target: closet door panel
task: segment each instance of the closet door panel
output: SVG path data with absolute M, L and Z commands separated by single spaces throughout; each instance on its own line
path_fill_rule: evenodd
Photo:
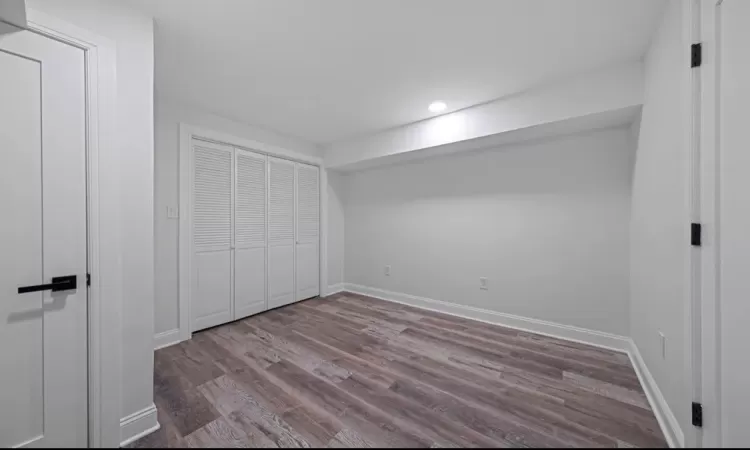
M 234 282 L 234 319 L 242 318 L 265 310 L 267 305 L 266 298 L 266 291 L 267 201 L 267 173 L 266 156 L 236 148 L 235 161 L 235 219 Z
M 258 248 L 240 249 L 235 250 L 235 294 L 234 320 L 238 319 L 261 312 L 266 310 L 266 273 L 265 269 L 266 263 L 266 247 L 256 247 Z
M 223 251 L 196 253 L 194 260 L 194 274 L 192 292 L 193 332 L 228 322 L 232 320 L 231 309 L 231 295 L 230 260 L 228 252 Z
M 269 309 L 286 305 L 295 302 L 294 289 L 294 245 L 273 246 L 269 247 Z
M 293 162 L 276 158 L 268 157 L 269 177 L 268 226 L 268 309 L 285 305 L 295 301 L 295 204 L 295 166 Z
M 296 164 L 297 212 L 296 273 L 296 283 L 297 287 L 296 300 L 306 299 L 319 295 L 319 230 L 320 226 L 319 199 L 319 171 L 318 167 L 305 164 Z
M 232 298 L 231 294 L 232 260 L 231 254 L 232 236 L 232 169 L 233 149 L 227 146 L 195 140 L 192 143 L 193 166 L 192 201 L 192 279 L 191 300 L 192 332 L 232 320 Z
M 297 300 L 301 300 L 311 298 L 319 295 L 319 269 L 318 271 L 319 260 L 318 243 L 301 243 L 297 245 L 297 283 L 298 289 L 297 296 Z

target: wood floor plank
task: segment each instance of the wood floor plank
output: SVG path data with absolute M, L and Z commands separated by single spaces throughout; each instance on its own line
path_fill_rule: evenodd
M 345 392 L 319 379 L 288 362 L 283 361 L 272 366 L 268 369 L 281 379 L 299 394 L 320 405 L 347 425 L 356 429 L 366 438 L 372 441 L 375 445 L 393 447 L 424 447 L 430 444 L 409 432 L 394 425 L 390 418 Z
M 375 446 L 355 432 L 348 429 L 345 429 L 336 434 L 326 447 L 333 448 L 371 448 Z
M 552 447 L 566 446 L 566 442 L 557 439 L 552 434 L 534 430 L 520 423 L 516 423 L 508 417 L 476 407 L 460 398 L 443 392 L 432 387 L 408 380 L 401 380 L 393 384 L 390 389 L 432 411 L 437 411 L 448 419 L 489 437 L 505 446 Z
M 171 366 L 170 362 L 160 361 L 155 370 L 154 383 L 154 401 L 157 408 L 161 408 L 169 414 L 171 421 L 181 436 L 186 436 L 194 431 L 219 417 L 218 413 L 192 383 Z
M 288 424 L 296 430 L 314 447 L 325 447 L 341 431 L 338 426 L 334 421 L 313 409 L 308 408 L 303 405 L 285 412 L 282 417 Z
M 274 334 L 250 325 L 251 334 L 248 336 L 256 336 L 265 346 L 275 349 L 276 353 L 279 358 L 276 362 L 279 362 L 283 358 L 304 369 L 326 378 L 335 383 L 339 382 L 349 377 L 352 374 L 347 370 L 338 366 L 334 363 L 326 360 L 315 352 L 307 348 L 303 348 L 286 338 L 286 333 L 280 334 L 281 333 Z
M 199 339 L 205 338 L 201 344 L 209 351 L 216 355 L 216 364 L 231 378 L 263 405 L 270 410 L 279 413 L 298 406 L 298 402 L 270 380 L 264 369 L 247 360 L 241 360 L 209 338 L 199 337 Z
M 244 433 L 240 433 L 230 426 L 222 416 L 212 421 L 185 437 L 187 443 L 189 448 L 249 448 L 249 443 Z
M 604 381 L 593 379 L 577 373 L 573 373 L 565 371 L 563 374 L 564 379 L 590 392 L 627 403 L 647 410 L 649 409 L 648 400 L 644 393 L 638 390 L 621 386 Z
M 280 447 L 299 447 L 306 448 L 310 446 L 306 440 L 280 416 L 267 409 L 257 401 L 238 384 L 228 376 L 223 376 L 207 383 L 200 387 L 201 391 L 220 413 L 227 418 L 240 429 L 249 434 L 248 430 L 258 430 L 270 440 Z
M 440 445 L 457 444 L 463 447 L 497 447 L 500 443 L 486 436 L 447 420 L 431 410 L 426 410 L 415 403 L 391 390 L 381 390 L 373 387 L 365 380 L 354 375 L 341 384 L 341 389 L 355 397 L 385 413 L 402 427 L 422 436 L 427 440 Z
M 344 292 L 327 298 L 304 301 L 194 334 L 191 340 L 154 352 L 154 399 L 162 429 L 129 445 L 133 448 L 164 447 L 422 447 L 666 447 L 665 440 L 627 354 Z
M 442 391 L 470 401 L 475 405 L 498 410 L 499 414 L 511 421 L 528 423 L 529 427 L 545 434 L 553 435 L 561 429 L 575 435 L 579 435 L 581 439 L 591 439 L 592 443 L 597 441 L 601 436 L 593 430 L 588 429 L 577 422 L 569 422 L 550 409 L 550 403 L 545 401 L 543 397 L 532 399 L 527 396 L 513 395 L 515 393 L 507 388 L 491 388 L 470 382 L 452 372 L 439 369 L 430 364 L 425 364 L 428 358 L 420 357 L 400 356 L 396 354 L 388 354 L 387 363 L 391 368 L 407 377 L 411 377 Z M 611 443 L 609 439 L 604 443 Z

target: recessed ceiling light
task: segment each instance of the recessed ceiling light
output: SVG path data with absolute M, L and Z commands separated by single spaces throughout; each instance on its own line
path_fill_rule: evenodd
M 434 101 L 436 102 L 431 103 L 428 108 L 430 112 L 437 113 L 442 111 L 446 109 L 447 105 L 443 102 L 439 101 Z

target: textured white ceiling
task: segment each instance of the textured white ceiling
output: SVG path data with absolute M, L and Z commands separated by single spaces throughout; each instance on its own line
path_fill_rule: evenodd
M 447 113 L 518 92 L 542 82 L 623 61 L 640 59 L 644 55 L 663 8 L 663 0 L 126 0 L 156 18 L 156 87 L 158 95 L 175 98 L 219 115 L 324 144 L 432 117 L 426 106 L 435 99 L 447 102 Z

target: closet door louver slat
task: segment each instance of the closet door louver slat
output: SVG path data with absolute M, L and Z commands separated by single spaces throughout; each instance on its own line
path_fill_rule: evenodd
M 266 156 L 236 148 L 235 167 L 235 215 L 234 286 L 234 320 L 264 311 L 266 307 L 266 266 L 267 176 Z
M 273 308 L 285 305 L 295 301 L 295 166 L 293 162 L 281 159 L 268 157 L 269 171 L 268 247 L 269 256 L 268 261 L 269 277 L 268 275 L 268 307 Z
M 296 299 L 301 300 L 319 295 L 319 224 L 320 220 L 319 205 L 319 167 L 303 164 L 296 164 L 297 190 L 297 232 L 296 255 L 296 282 L 297 288 Z
M 233 151 L 231 147 L 201 141 L 193 140 L 192 145 L 193 165 L 192 201 L 193 243 L 191 293 L 192 332 L 230 321 L 232 317 L 232 260 L 231 256 L 232 234 L 232 189 Z
M 307 166 L 299 163 L 298 168 L 298 240 L 301 242 L 318 242 L 319 238 L 319 189 L 318 168 L 313 166 Z
M 254 154 L 237 149 L 236 163 L 235 226 L 235 247 L 239 248 L 265 246 L 266 242 L 266 161 L 264 156 Z
M 194 145 L 193 214 L 193 234 L 195 249 L 229 249 L 231 242 L 231 182 L 232 155 L 231 151 L 198 145 Z
M 269 158 L 270 171 L 269 210 L 269 244 L 291 244 L 294 240 L 294 180 L 295 172 L 293 163 L 288 161 L 275 158 Z

